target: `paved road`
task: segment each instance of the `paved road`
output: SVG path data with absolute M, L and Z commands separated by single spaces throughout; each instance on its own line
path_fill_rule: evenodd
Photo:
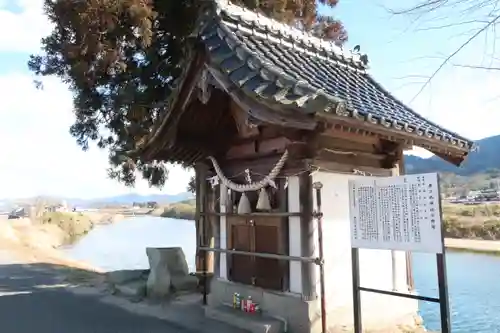
M 24 265 L 11 262 L 6 254 L 0 251 L 0 333 L 157 333 L 194 333 L 159 319 L 137 315 L 117 307 L 100 302 L 96 297 L 76 295 L 61 288 L 41 288 L 59 283 L 56 275 L 36 264 L 32 265 Z

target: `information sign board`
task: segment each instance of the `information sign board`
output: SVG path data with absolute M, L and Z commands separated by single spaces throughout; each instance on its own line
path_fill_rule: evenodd
M 443 253 L 443 239 L 441 233 L 441 213 L 439 191 L 439 182 L 437 173 L 422 174 L 388 177 L 361 177 L 349 181 L 350 216 L 351 222 L 351 247 L 356 248 L 385 249 L 419 252 L 436 253 Z

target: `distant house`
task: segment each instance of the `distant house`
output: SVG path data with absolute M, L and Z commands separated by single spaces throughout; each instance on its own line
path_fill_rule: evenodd
M 158 203 L 154 201 L 150 201 L 148 202 L 147 203 L 147 208 L 156 208 L 158 207 Z
M 27 216 L 26 209 L 23 207 L 17 207 L 9 213 L 8 218 L 11 219 L 16 219 L 20 218 L 25 217 Z
M 469 192 L 467 195 L 467 200 L 476 200 L 478 198 L 480 191 L 474 190 L 470 191 Z
M 467 200 L 472 201 L 491 201 L 500 200 L 500 191 L 499 191 L 495 189 L 484 189 L 482 190 L 474 190 L 469 192 L 467 196 Z
M 156 208 L 158 207 L 158 203 L 155 201 L 150 201 L 146 202 L 133 202 L 133 207 L 136 208 Z
M 45 207 L 45 211 L 48 212 L 69 212 L 66 202 L 63 201 L 61 204 L 51 205 Z
M 495 189 L 483 189 L 485 190 L 481 190 L 479 194 L 479 199 L 485 201 L 491 201 L 498 200 L 499 198 L 499 191 Z

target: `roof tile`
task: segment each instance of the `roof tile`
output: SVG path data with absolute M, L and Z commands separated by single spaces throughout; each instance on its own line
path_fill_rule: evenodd
M 227 74 L 230 80 L 248 94 L 255 95 L 273 102 L 294 106 L 307 113 L 315 113 L 319 111 L 332 112 L 386 127 L 417 134 L 423 137 L 452 144 L 461 150 L 467 151 L 473 149 L 473 142 L 454 133 L 424 118 L 395 98 L 369 75 L 366 71 L 367 66 L 360 60 L 360 55 L 347 52 L 333 44 L 311 36 L 299 30 L 277 22 L 264 16 L 231 4 L 224 0 L 217 0 L 219 16 L 207 23 L 200 33 L 211 55 L 211 62 Z M 336 107 L 340 103 L 342 108 Z

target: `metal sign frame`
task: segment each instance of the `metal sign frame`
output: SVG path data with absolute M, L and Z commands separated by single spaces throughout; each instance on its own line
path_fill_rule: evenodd
M 359 248 L 351 247 L 353 298 L 354 333 L 362 333 L 361 291 L 393 296 L 437 303 L 440 305 L 441 329 L 441 333 L 451 333 L 451 327 L 447 277 L 444 238 L 444 226 L 441 222 L 441 245 L 442 249 L 441 253 L 436 253 L 436 259 L 438 282 L 439 298 L 411 294 L 392 291 L 369 288 L 360 286 L 359 253 Z M 438 197 L 441 198 L 440 186 L 440 178 L 438 174 Z M 442 222 L 442 206 L 440 201 L 439 206 L 439 213 Z

